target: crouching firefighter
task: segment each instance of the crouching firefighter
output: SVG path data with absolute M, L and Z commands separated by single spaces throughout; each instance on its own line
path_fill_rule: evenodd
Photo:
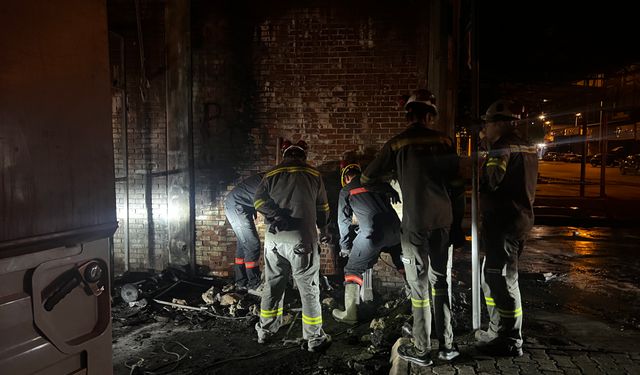
M 257 215 L 253 202 L 254 195 L 265 173 L 260 173 L 246 179 L 241 182 L 227 195 L 224 205 L 226 216 L 237 238 L 237 246 L 234 265 L 235 282 L 236 288 L 241 289 L 247 288 L 251 291 L 256 291 L 260 285 L 261 277 L 259 266 L 259 258 L 261 249 L 259 236 L 254 221 Z
M 536 185 L 538 165 L 536 147 L 531 145 L 520 136 L 517 126 L 524 108 L 508 100 L 499 100 L 491 105 L 483 118 L 486 122 L 485 130 L 489 153 L 483 165 L 480 183 L 480 210 L 482 222 L 482 244 L 485 254 L 482 276 L 482 287 L 490 319 L 488 331 L 477 331 L 478 349 L 488 354 L 499 356 L 521 356 L 523 339 L 521 333 L 523 317 L 522 304 L 518 281 L 518 259 L 524 247 L 527 235 L 534 223 L 533 207 Z
M 340 255 L 349 258 L 344 269 L 345 281 L 345 298 L 344 302 L 345 310 L 334 309 L 332 315 L 336 320 L 349 324 L 355 324 L 358 320 L 357 307 L 361 300 L 366 301 L 373 298 L 362 293 L 363 288 L 371 288 L 371 272 L 382 250 L 390 253 L 396 269 L 404 275 L 404 268 L 401 258 L 400 233 L 400 221 L 390 202 L 390 198 L 399 203 L 399 195 L 387 182 L 369 187 L 363 187 L 360 181 L 361 169 L 358 164 L 349 164 L 342 169 L 342 181 L 343 187 L 340 192 L 338 204 L 338 222 L 340 234 Z M 358 231 L 354 233 L 353 217 L 354 213 L 358 223 Z
M 259 343 L 266 343 L 278 330 L 282 324 L 284 293 L 291 274 L 300 294 L 302 308 L 303 336 L 307 350 L 313 352 L 321 351 L 330 345 L 331 339 L 322 329 L 323 323 L 319 293 L 319 273 L 320 259 L 317 227 L 325 230 L 329 215 L 329 207 L 323 182 L 319 171 L 306 164 L 306 143 L 301 141 L 296 144 L 286 141 L 282 146 L 283 162 L 266 173 L 257 190 L 254 201 L 255 208 L 265 216 L 269 228 L 265 236 L 265 284 L 261 302 L 260 320 L 256 325 Z

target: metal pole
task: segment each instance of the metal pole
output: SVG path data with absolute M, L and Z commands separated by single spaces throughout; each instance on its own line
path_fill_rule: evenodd
M 583 145 L 582 150 L 581 164 L 580 175 L 580 197 L 585 197 L 586 173 L 586 164 L 587 142 L 587 120 L 588 112 L 585 112 L 582 118 L 582 141 Z M 577 117 L 576 120 L 577 123 Z
M 119 60 L 120 76 L 118 80 L 118 86 L 112 87 L 120 94 L 121 104 L 121 117 L 120 121 L 121 141 L 121 145 L 123 161 L 123 180 L 124 184 L 123 199 L 125 207 L 124 212 L 124 223 L 120 223 L 123 236 L 124 256 L 124 272 L 129 271 L 130 265 L 130 244 L 129 213 L 129 173 L 128 158 L 129 158 L 128 147 L 127 99 L 126 69 L 125 48 L 125 41 L 123 36 L 112 31 L 109 31 L 110 36 L 118 40 L 119 47 Z
M 602 141 L 602 161 L 603 159 L 601 170 L 601 189 L 600 193 L 601 197 L 606 197 L 606 163 L 608 151 L 608 119 L 606 111 L 602 111 L 602 125 L 603 129 L 602 130 L 603 134 Z
M 191 275 L 197 275 L 196 228 L 196 176 L 195 153 L 193 118 L 193 56 L 191 44 L 191 31 L 192 3 L 189 1 L 186 6 L 186 8 L 188 22 L 186 39 L 189 43 L 189 47 L 187 59 L 188 71 L 188 130 L 187 134 L 188 138 L 188 151 L 189 183 L 190 187 L 189 192 L 189 222 L 188 226 L 189 230 L 190 254 L 190 269 Z
M 600 190 L 599 195 L 602 199 L 605 195 L 605 187 L 604 183 L 605 179 L 606 163 L 606 148 L 603 148 L 604 143 L 603 134 L 604 136 L 603 127 L 603 101 L 600 102 L 599 125 L 600 123 L 599 130 L 599 149 L 601 156 L 600 181 Z
M 479 162 L 478 147 L 478 127 L 473 125 L 471 133 L 472 153 L 471 152 L 472 174 L 471 226 L 472 268 L 472 325 L 473 329 L 479 329 L 481 316 L 480 291 L 480 269 L 478 227 L 479 212 L 478 211 L 478 189 L 479 181 L 478 166 Z M 472 72 L 472 112 L 475 119 L 479 119 L 479 72 L 478 49 L 478 22 L 477 1 L 473 0 L 471 6 L 471 26 L 472 48 L 471 54 Z

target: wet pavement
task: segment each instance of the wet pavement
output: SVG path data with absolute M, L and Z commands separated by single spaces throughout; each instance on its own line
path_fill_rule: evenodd
M 638 318 L 640 307 L 640 228 L 569 227 L 537 226 L 531 231 L 530 240 L 520 260 L 520 281 L 523 299 L 525 348 L 525 356 L 518 358 L 493 358 L 480 355 L 473 347 L 470 305 L 470 250 L 457 251 L 454 257 L 454 332 L 462 354 L 454 363 L 436 362 L 433 367 L 420 368 L 399 360 L 395 373 L 410 374 L 640 374 L 640 326 Z M 300 336 L 300 323 L 296 321 L 290 333 L 285 326 L 279 331 L 276 342 L 269 345 L 257 345 L 252 319 L 232 320 L 217 319 L 194 324 L 184 321 L 165 319 L 132 327 L 119 325 L 114 331 L 114 374 L 132 374 L 132 365 L 138 363 L 148 369 L 168 365 L 155 373 L 188 374 L 387 374 L 391 368 L 389 360 L 394 342 L 402 336 L 399 327 L 410 320 L 410 305 L 401 297 L 372 313 L 380 319 L 370 326 L 368 321 L 354 328 L 337 323 L 330 317 L 331 302 L 323 306 L 325 330 L 334 337 L 334 343 L 325 354 L 303 352 L 290 340 Z M 340 290 L 324 291 L 322 296 L 341 301 Z
M 421 368 L 411 364 L 395 373 L 428 374 L 640 374 L 640 325 L 638 319 L 640 308 L 640 249 L 638 245 L 640 238 L 640 228 L 592 228 L 536 226 L 531 232 L 528 244 L 520 260 L 520 279 L 525 315 L 523 332 L 525 339 L 524 356 L 519 358 L 495 358 L 483 356 L 474 349 L 471 332 L 459 332 L 457 339 L 463 354 L 454 364 L 436 363 L 430 368 Z M 468 254 L 456 254 L 457 267 L 467 267 Z M 471 281 L 462 271 L 457 277 Z

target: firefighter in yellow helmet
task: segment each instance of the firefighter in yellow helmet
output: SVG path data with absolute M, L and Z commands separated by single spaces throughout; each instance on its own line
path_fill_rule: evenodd
M 404 267 L 401 260 L 400 231 L 400 221 L 389 200 L 399 201 L 399 195 L 387 182 L 376 186 L 365 187 L 360 183 L 361 169 L 359 164 L 354 163 L 343 166 L 341 174 L 343 187 L 339 194 L 338 209 L 338 221 L 340 236 L 340 255 L 348 258 L 344 271 L 345 287 L 344 310 L 334 309 L 332 315 L 336 320 L 349 324 L 354 324 L 358 322 L 357 306 L 361 300 L 366 301 L 373 297 L 361 292 L 371 287 L 370 283 L 372 268 L 377 261 L 381 251 L 390 252 L 395 268 L 404 275 Z M 353 223 L 354 215 L 357 220 L 357 227 Z

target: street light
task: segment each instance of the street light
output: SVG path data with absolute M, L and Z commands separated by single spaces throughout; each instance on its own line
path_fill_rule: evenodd
M 576 113 L 575 116 L 575 125 L 574 125 L 577 129 L 578 125 L 578 118 L 582 116 L 582 114 L 580 113 Z

